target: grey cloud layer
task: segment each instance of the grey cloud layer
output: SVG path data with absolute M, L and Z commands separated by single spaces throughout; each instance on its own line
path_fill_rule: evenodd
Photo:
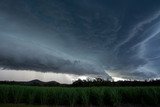
M 147 2 L 135 0 L 117 1 L 107 0 L 96 1 L 98 0 L 78 0 L 76 1 L 72 0 L 68 1 L 62 0 L 27 0 L 29 1 L 21 0 L 0 0 L 0 67 L 11 69 L 23 69 L 41 71 L 49 71 L 63 73 L 69 73 L 81 75 L 89 74 L 102 75 L 109 77 L 105 72 L 105 70 L 108 72 L 114 72 L 125 78 L 142 79 L 159 77 L 159 65 L 160 60 L 159 37 L 160 15 L 159 10 L 160 2 L 157 0 L 153 1 L 149 0 Z
M 65 54 L 63 54 L 63 52 L 45 47 L 45 46 L 30 42 L 30 40 L 26 41 L 27 40 L 22 40 L 18 38 L 14 38 L 9 36 L 4 35 L 3 37 L 1 34 L 0 47 L 1 52 L 0 55 L 0 65 L 5 69 L 16 69 L 29 70 L 33 70 L 45 72 L 51 72 L 64 73 L 68 73 L 80 75 L 94 74 L 97 75 L 105 74 L 103 70 L 97 65 L 93 65 L 95 64 L 83 60 L 73 59 L 75 58 Z

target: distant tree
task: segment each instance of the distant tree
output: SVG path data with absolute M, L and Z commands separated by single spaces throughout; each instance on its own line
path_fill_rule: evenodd
M 104 80 L 105 79 L 99 78 L 95 78 L 96 82 L 103 82 Z

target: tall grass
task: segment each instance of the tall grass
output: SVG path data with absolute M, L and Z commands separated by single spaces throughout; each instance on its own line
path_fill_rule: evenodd
M 0 103 L 6 104 L 7 103 L 13 103 L 17 104 L 22 103 L 29 104 L 33 104 L 54 105 L 67 105 L 71 106 L 80 105 L 86 106 L 93 105 L 103 106 L 108 105 L 115 106 L 123 104 L 133 104 L 154 105 L 159 105 L 160 103 L 160 87 L 44 87 L 28 86 L 8 85 L 0 85 Z

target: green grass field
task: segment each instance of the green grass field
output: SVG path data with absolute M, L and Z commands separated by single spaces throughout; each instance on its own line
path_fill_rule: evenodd
M 0 107 L 54 107 L 56 106 L 43 105 L 35 105 L 21 104 L 0 104 Z M 57 105 L 56 107 L 58 107 Z
M 160 105 L 160 87 L 43 87 L 29 86 L 9 85 L 0 85 L 0 104 L 6 104 L 10 103 L 19 104 L 29 104 L 50 105 L 67 105 L 72 106 L 79 105 L 88 106 L 90 105 L 103 106 L 107 105 L 114 106 L 125 104 L 137 104 L 148 105 L 152 105 L 157 106 L 155 105 Z

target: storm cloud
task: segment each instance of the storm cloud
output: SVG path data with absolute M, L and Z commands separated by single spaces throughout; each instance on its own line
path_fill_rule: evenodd
M 140 0 L 126 0 L 122 1 L 110 0 L 68 0 L 70 1 L 62 0 L 1 0 L 0 3 L 0 67 L 4 69 L 25 70 L 32 70 L 44 72 L 50 72 L 83 75 L 99 75 L 109 79 L 111 77 L 106 73 L 115 73 L 121 77 L 131 79 L 139 79 L 158 78 L 160 75 L 160 46 L 160 4 L 159 0 Z

